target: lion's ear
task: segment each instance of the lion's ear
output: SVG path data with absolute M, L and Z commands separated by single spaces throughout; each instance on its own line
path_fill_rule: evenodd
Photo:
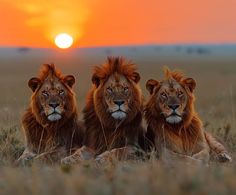
M 136 83 L 138 83 L 140 80 L 140 76 L 138 72 L 134 72 L 131 77 L 132 80 Z
M 148 93 L 153 94 L 155 87 L 157 87 L 159 85 L 159 81 L 151 79 L 147 81 L 146 84 L 146 89 L 150 92 Z
M 75 83 L 75 77 L 72 75 L 68 75 L 64 77 L 63 81 L 70 87 L 72 87 Z
M 38 78 L 34 77 L 32 78 L 28 81 L 28 85 L 34 93 L 35 89 L 36 90 L 41 83 L 41 80 Z
M 192 93 L 196 87 L 196 81 L 194 79 L 190 78 L 187 78 L 183 80 L 183 84 L 188 87 L 188 88 Z
M 97 88 L 100 84 L 100 78 L 95 74 L 93 74 L 92 78 L 92 82 Z

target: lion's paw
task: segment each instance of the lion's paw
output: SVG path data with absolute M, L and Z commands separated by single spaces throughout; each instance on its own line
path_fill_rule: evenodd
M 232 158 L 231 157 L 228 153 L 224 152 L 219 154 L 218 155 L 217 157 L 219 161 L 223 163 L 228 162 L 232 162 Z
M 99 155 L 95 158 L 95 161 L 99 164 L 103 164 L 111 160 L 112 156 L 111 157 L 111 152 L 107 151 Z
M 17 165 L 21 165 L 19 164 L 24 165 L 29 165 L 37 155 L 37 154 L 29 152 L 24 152 L 16 162 Z
M 82 162 L 88 160 L 92 159 L 94 156 L 94 152 L 89 148 L 85 146 L 84 146 L 79 149 L 73 154 L 69 156 L 64 158 L 61 160 L 61 164 L 67 164 L 65 165 L 73 164 L 77 164 Z
M 61 160 L 61 164 L 66 165 L 78 164 L 78 163 L 82 162 L 82 160 L 80 156 L 78 155 L 73 155 L 66 157 L 62 159 Z

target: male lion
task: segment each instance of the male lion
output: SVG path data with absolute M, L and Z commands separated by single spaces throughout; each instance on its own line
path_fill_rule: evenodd
M 145 108 L 145 118 L 148 125 L 147 134 L 147 138 L 154 143 L 160 157 L 166 160 L 167 157 L 187 160 L 189 162 L 208 162 L 210 149 L 216 152 L 220 161 L 231 161 L 231 158 L 223 145 L 221 144 L 213 137 L 208 133 L 204 131 L 202 123 L 195 110 L 194 103 L 195 98 L 193 92 L 196 86 L 195 80 L 191 78 L 185 78 L 181 72 L 175 71 L 171 72 L 168 68 L 165 71 L 165 79 L 161 81 L 153 80 L 147 80 L 146 87 L 150 93 L 150 97 Z
M 101 66 L 96 66 L 92 78 L 93 85 L 91 90 L 88 95 L 86 105 L 83 111 L 84 115 L 84 121 L 86 129 L 84 146 L 72 155 L 62 160 L 62 162 L 67 164 L 76 163 L 84 159 L 95 157 L 99 162 L 107 159 L 113 156 L 118 159 L 123 159 L 132 158 L 136 151 L 134 146 L 137 146 L 138 142 L 138 135 L 142 133 L 143 130 L 142 125 L 142 109 L 143 99 L 139 84 L 140 77 L 136 70 L 135 64 L 127 62 L 121 57 L 108 57 L 107 62 Z M 93 155 L 88 155 L 90 151 L 94 151 Z
M 49 65 L 45 63 L 41 69 L 39 77 L 32 78 L 28 81 L 28 85 L 33 92 L 31 99 L 30 105 L 22 119 L 23 131 L 26 141 L 26 149 L 18 161 L 23 161 L 41 157 L 46 155 L 48 160 L 55 161 L 70 154 L 72 149 L 82 146 L 83 130 L 84 132 L 82 123 L 78 121 L 78 117 L 76 105 L 75 95 L 72 89 L 76 79 L 72 75 L 64 76 L 57 70 L 53 64 Z

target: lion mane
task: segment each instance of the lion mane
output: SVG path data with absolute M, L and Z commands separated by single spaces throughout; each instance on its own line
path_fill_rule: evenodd
M 54 64 L 44 64 L 41 69 L 38 77 L 30 78 L 28 85 L 32 89 L 33 93 L 31 97 L 30 105 L 25 113 L 22 118 L 23 133 L 25 137 L 26 142 L 26 146 L 25 153 L 23 153 L 22 157 L 26 156 L 27 158 L 27 153 L 33 154 L 37 156 L 42 153 L 49 152 L 55 152 L 58 148 L 62 148 L 66 155 L 70 154 L 73 148 L 77 148 L 81 146 L 83 137 L 84 128 L 82 124 L 78 119 L 78 112 L 77 112 L 75 95 L 72 89 L 72 87 L 75 81 L 72 75 L 65 76 L 60 73 L 60 71 L 55 68 Z M 56 86 L 59 82 L 63 88 L 67 96 L 60 101 L 65 105 L 61 119 L 56 121 L 49 121 L 45 115 L 41 104 L 39 101 L 40 97 L 39 93 L 40 89 L 46 81 L 46 80 L 51 82 L 52 86 Z
M 148 126 L 148 130 L 149 138 L 153 142 L 155 137 L 164 141 L 164 139 L 168 140 L 175 141 L 174 136 L 178 136 L 183 141 L 179 143 L 175 143 L 178 148 L 182 148 L 183 143 L 183 150 L 189 151 L 193 149 L 195 142 L 196 138 L 198 137 L 204 141 L 204 135 L 202 129 L 202 123 L 200 119 L 194 109 L 194 102 L 195 98 L 193 94 L 189 90 L 187 94 L 188 96 L 188 100 L 183 121 L 179 124 L 176 124 L 173 126 L 167 123 L 165 119 L 161 113 L 162 112 L 158 106 L 156 106 L 156 99 L 158 94 L 157 93 L 161 86 L 161 82 L 159 83 L 153 81 L 152 79 L 153 85 L 149 86 L 147 84 L 147 88 L 151 94 L 150 98 L 147 103 L 145 109 L 145 118 L 147 122 Z M 180 72 L 176 71 L 171 72 L 168 68 L 165 71 L 165 79 L 172 79 L 176 80 L 179 84 L 184 79 L 184 75 Z
M 140 79 L 139 75 L 136 71 L 136 65 L 130 62 L 126 62 L 124 58 L 120 57 L 108 57 L 107 61 L 104 65 L 95 67 L 94 72 L 92 78 L 93 85 L 87 97 L 86 105 L 83 111 L 84 117 L 84 121 L 86 128 L 85 141 L 85 145 L 90 148 L 94 150 L 97 155 L 107 150 L 124 147 L 127 145 L 138 145 L 138 135 L 143 132 L 142 123 L 142 109 L 143 99 L 141 91 L 138 83 Z M 105 102 L 104 97 L 105 90 L 104 85 L 108 83 L 110 77 L 115 75 L 115 76 L 118 81 L 120 77 L 124 77 L 128 81 L 131 94 L 130 93 L 129 107 L 128 111 L 127 116 L 124 120 L 115 120 L 107 110 L 108 108 Z
M 201 119 L 199 117 L 194 107 L 195 95 L 194 97 L 193 90 L 195 89 L 196 83 L 193 79 L 185 77 L 183 73 L 179 71 L 171 71 L 167 68 L 164 69 L 165 77 L 162 81 L 158 81 L 151 79 L 146 83 L 146 87 L 150 93 L 150 97 L 145 107 L 144 116 L 148 125 L 147 130 L 146 137 L 149 148 L 151 145 L 155 147 L 160 155 L 161 155 L 163 147 L 171 150 L 176 153 L 195 157 L 202 160 L 205 158 L 206 162 L 208 158 L 208 154 L 209 148 L 218 155 L 217 157 L 219 161 L 224 162 L 231 161 L 231 158 L 228 153 L 225 147 L 218 141 L 209 133 L 204 130 Z M 168 88 L 173 87 L 176 81 L 186 92 L 187 98 L 187 102 L 183 114 L 181 122 L 173 124 L 168 123 L 157 101 L 160 95 L 159 91 L 162 87 L 168 83 Z

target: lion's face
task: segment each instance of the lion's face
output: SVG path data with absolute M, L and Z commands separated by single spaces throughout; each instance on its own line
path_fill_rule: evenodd
M 74 84 L 74 80 L 75 81 L 73 76 L 69 75 L 70 76 L 66 76 L 63 80 L 58 78 L 54 76 L 50 76 L 43 81 L 42 81 L 37 78 L 33 78 L 29 81 L 29 85 L 32 89 L 34 92 L 34 96 L 35 100 L 37 103 L 37 107 L 39 107 L 40 114 L 45 116 L 49 122 L 59 121 L 68 110 L 69 108 L 68 101 L 71 97 L 72 93 L 69 88 Z M 37 91 L 36 88 L 36 84 L 37 86 Z
M 122 119 L 126 118 L 127 114 L 129 111 L 129 104 L 131 96 L 130 91 L 130 84 L 126 78 L 124 76 L 120 75 L 112 75 L 108 80 L 104 86 L 104 97 L 108 110 L 108 111 L 114 119 L 122 120 Z
M 95 104 L 98 111 L 110 116 L 115 120 L 124 120 L 128 118 L 131 119 L 131 116 L 135 116 L 137 112 L 140 108 L 141 102 L 141 93 L 137 84 L 140 78 L 138 73 L 135 72 L 130 78 L 118 73 L 114 73 L 104 80 L 99 78 L 94 75 L 93 80 L 94 83 L 97 88 L 95 91 L 95 100 L 103 100 L 99 103 Z
M 188 80 L 184 80 L 183 82 L 177 82 L 176 80 L 172 79 L 167 80 L 160 82 L 153 80 L 149 80 L 147 83 L 147 87 L 152 96 L 153 101 L 155 101 L 155 105 L 157 109 L 160 113 L 165 119 L 167 123 L 172 124 L 177 124 L 183 121 L 185 115 L 188 113 L 189 105 L 188 103 L 190 98 L 192 98 L 192 91 L 195 87 L 195 82 L 194 80 L 189 78 Z
M 173 84 L 171 87 L 169 83 L 163 83 L 160 89 L 157 94 L 157 102 L 159 107 L 167 122 L 171 124 L 176 124 L 182 121 L 182 118 L 184 114 L 184 111 L 186 108 L 188 97 L 186 92 L 182 86 L 178 83 L 177 82 L 173 82 Z
M 55 80 L 52 82 L 46 81 L 42 86 L 38 92 L 38 96 L 39 102 L 43 109 L 43 111 L 47 117 L 49 121 L 56 121 L 61 119 L 65 109 L 65 105 L 66 101 L 65 100 L 67 97 L 67 92 L 65 88 L 62 83 L 57 80 Z

